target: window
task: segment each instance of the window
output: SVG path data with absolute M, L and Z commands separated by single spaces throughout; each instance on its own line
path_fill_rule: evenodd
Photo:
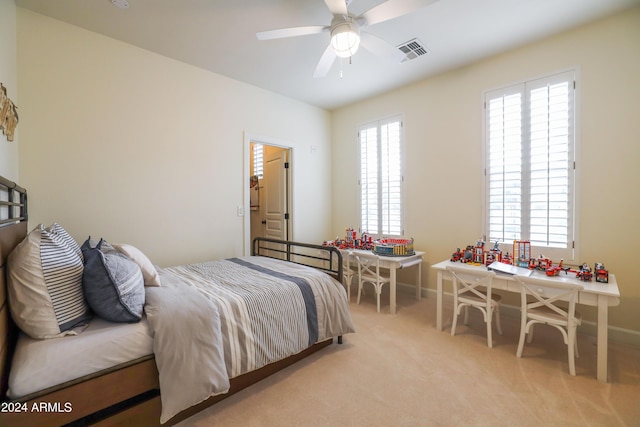
M 574 259 L 574 171 L 575 122 L 574 111 L 575 73 L 572 71 L 486 93 L 485 97 L 486 129 L 486 232 L 489 241 L 511 243 L 515 240 L 529 240 L 534 248 L 553 258 Z
M 361 127 L 359 133 L 360 157 L 360 226 L 361 232 L 366 232 L 372 235 L 383 236 L 399 236 L 403 234 L 402 177 L 402 124 L 401 117 L 397 116 L 391 118 L 370 123 Z
M 263 179 L 264 155 L 264 151 L 263 144 L 254 143 L 252 144 L 253 148 L 253 175 L 258 177 L 259 179 Z

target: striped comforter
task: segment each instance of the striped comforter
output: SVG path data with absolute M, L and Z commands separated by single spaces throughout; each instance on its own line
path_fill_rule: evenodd
M 344 288 L 338 282 L 319 270 L 265 257 L 242 257 L 160 269 L 161 287 L 147 288 L 146 314 L 154 336 L 154 351 L 159 370 L 163 411 L 161 422 L 165 422 L 178 412 L 211 396 L 228 391 L 229 379 L 300 352 L 314 343 L 354 331 Z

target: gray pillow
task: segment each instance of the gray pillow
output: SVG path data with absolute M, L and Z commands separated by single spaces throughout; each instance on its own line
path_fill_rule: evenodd
M 145 299 L 144 282 L 140 267 L 134 262 L 116 250 L 112 246 L 102 239 L 96 244 L 90 237 L 81 247 L 85 262 L 82 282 L 85 297 L 90 308 L 100 317 L 111 322 L 130 323 L 139 321 L 142 316 Z

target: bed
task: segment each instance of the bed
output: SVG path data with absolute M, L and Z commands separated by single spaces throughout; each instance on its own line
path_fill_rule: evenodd
M 94 316 L 87 327 L 77 336 L 47 339 L 32 339 L 19 329 L 12 319 L 7 288 L 7 257 L 29 235 L 26 190 L 7 179 L 0 177 L 0 343 L 0 368 L 2 375 L 0 386 L 0 425 L 130 425 L 143 426 L 172 425 L 337 341 L 341 344 L 343 335 L 354 331 L 348 309 L 346 294 L 341 284 L 342 258 L 336 248 L 270 239 L 255 239 L 251 256 L 158 269 L 161 287 L 145 287 L 144 315 L 138 323 L 114 324 Z M 178 318 L 187 318 L 198 326 L 181 326 Z M 203 359 L 201 364 L 184 363 L 185 353 L 188 360 Z M 62 368 L 49 369 L 57 357 Z M 260 279 L 260 291 L 248 286 Z M 82 358 L 89 360 L 89 367 L 83 367 Z

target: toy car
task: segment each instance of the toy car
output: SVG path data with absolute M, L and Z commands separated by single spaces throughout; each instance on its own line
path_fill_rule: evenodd
M 596 282 L 604 283 L 608 283 L 608 271 L 602 263 L 600 263 L 596 262 L 594 270 L 595 270 L 595 278 Z

